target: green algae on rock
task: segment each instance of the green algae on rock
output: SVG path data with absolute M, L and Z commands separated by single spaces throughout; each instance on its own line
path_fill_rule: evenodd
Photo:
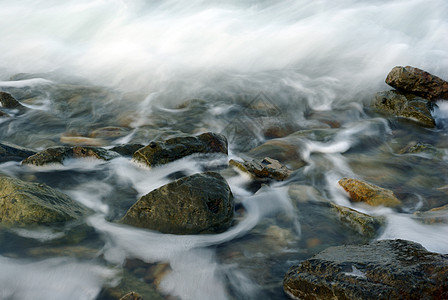
M 437 126 L 431 112 L 434 104 L 423 98 L 413 95 L 393 90 L 391 91 L 384 91 L 376 94 L 372 102 L 372 107 L 377 111 L 384 114 L 404 118 L 424 127 L 433 128 Z
M 35 225 L 69 221 L 76 219 L 87 214 L 91 211 L 70 198 L 66 195 L 44 184 L 38 183 L 30 183 L 18 179 L 7 177 L 0 177 L 0 223 L 7 225 Z
M 345 191 L 349 193 L 351 200 L 355 202 L 363 202 L 372 206 L 378 206 L 382 205 L 388 207 L 396 207 L 402 205 L 402 202 L 396 197 L 392 191 L 388 190 L 366 182 L 356 179 L 344 178 L 339 181 L 339 185 L 343 187 Z
M 227 140 L 225 136 L 219 134 L 208 132 L 209 133 L 204 133 L 198 136 L 176 137 L 168 139 L 162 142 L 152 142 L 148 145 L 136 151 L 133 156 L 133 159 L 150 167 L 168 163 L 196 153 L 221 153 L 228 154 L 227 145 Z
M 181 234 L 192 234 L 221 232 L 230 227 L 233 218 L 234 210 L 234 202 L 232 193 L 227 183 L 223 177 L 217 173 L 213 172 L 207 172 L 181 178 L 161 187 L 140 198 L 128 211 L 125 216 L 121 219 L 121 223 L 143 228 L 156 230 L 164 233 Z

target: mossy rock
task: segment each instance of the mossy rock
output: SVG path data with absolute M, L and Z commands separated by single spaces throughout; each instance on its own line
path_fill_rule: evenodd
M 224 178 L 217 173 L 211 172 L 207 172 L 182 178 L 161 187 L 140 198 L 128 211 L 121 221 L 122 223 L 138 227 L 156 230 L 164 233 L 181 234 L 192 234 L 222 232 L 230 226 L 233 218 L 234 208 L 234 201 L 230 188 Z
M 384 114 L 404 118 L 417 124 L 424 127 L 433 128 L 437 126 L 431 112 L 435 104 L 432 103 L 427 100 L 417 96 L 393 90 L 391 91 L 384 91 L 376 94 L 372 102 L 372 107 L 377 111 Z
M 66 195 L 44 184 L 38 183 L 31 183 L 8 177 L 0 177 L 0 223 L 7 225 L 36 225 L 63 222 L 73 220 L 87 214 L 91 211 L 70 198 Z

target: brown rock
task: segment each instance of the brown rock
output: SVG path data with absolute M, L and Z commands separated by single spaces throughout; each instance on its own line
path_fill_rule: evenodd
M 349 194 L 352 201 L 357 202 L 363 202 L 372 206 L 377 206 L 381 205 L 389 207 L 396 207 L 401 205 L 402 203 L 394 194 L 392 191 L 388 190 L 366 182 L 356 179 L 344 178 L 339 181 L 339 183 Z
M 286 167 L 277 160 L 267 157 L 265 157 L 262 161 L 256 160 L 240 162 L 233 160 L 233 159 L 229 161 L 229 164 L 238 168 L 243 171 L 248 173 L 252 176 L 256 178 L 270 178 L 278 180 L 284 180 L 293 172 Z
M 142 298 L 138 293 L 134 292 L 131 292 L 127 294 L 120 298 L 120 300 L 143 300 L 143 296 Z
M 399 90 L 415 94 L 434 101 L 440 99 L 448 99 L 448 82 L 423 70 L 409 66 L 404 67 L 398 66 L 393 68 L 387 76 L 386 83 Z

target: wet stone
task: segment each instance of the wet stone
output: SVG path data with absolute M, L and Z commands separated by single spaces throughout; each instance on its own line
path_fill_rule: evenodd
M 234 210 L 234 201 L 230 188 L 224 178 L 217 173 L 211 172 L 206 172 L 182 178 L 161 187 L 153 191 L 142 197 L 132 206 L 121 220 L 122 223 L 138 227 L 156 230 L 164 233 L 181 234 L 192 234 L 222 232 L 230 227 L 233 218 Z
M 248 173 L 255 178 L 270 178 L 278 180 L 284 180 L 293 172 L 286 167 L 277 160 L 267 157 L 262 160 L 256 160 L 240 162 L 233 160 L 233 159 L 229 161 L 229 164 L 236 167 L 241 170 Z
M 283 284 L 284 291 L 293 299 L 428 299 L 448 299 L 448 256 L 429 252 L 419 244 L 403 240 L 383 240 L 364 245 L 350 245 L 331 247 L 314 256 L 298 265 L 292 266 L 285 276 Z
M 398 66 L 393 68 L 387 76 L 386 81 L 387 84 L 399 90 L 400 90 L 418 95 L 430 100 L 448 99 L 448 82 L 423 70 L 409 66 L 404 67 Z
M 120 298 L 120 300 L 143 300 L 143 297 L 139 296 L 141 295 L 135 292 L 131 292 L 127 294 Z
M 24 108 L 16 99 L 9 94 L 4 92 L 0 92 L 0 101 L 1 107 L 12 109 L 17 109 Z
M 13 161 L 20 161 L 36 153 L 35 151 L 22 147 L 8 143 L 0 143 L 0 162 Z
M 222 153 L 227 154 L 227 139 L 222 135 L 209 132 L 208 133 L 204 133 L 198 136 L 176 137 L 160 142 L 153 141 L 148 145 L 136 151 L 133 156 L 134 161 L 141 163 L 150 167 L 168 163 L 196 153 Z
M 421 126 L 431 128 L 437 127 L 435 121 L 431 113 L 433 109 L 434 104 L 425 99 L 412 95 L 403 93 L 398 91 L 393 90 L 391 91 L 384 91 L 376 94 L 372 102 L 372 107 L 379 112 L 387 115 L 391 115 L 409 120 Z
M 419 220 L 426 224 L 437 224 L 441 223 L 444 224 L 448 224 L 448 204 L 445 205 L 440 207 L 438 207 L 434 208 L 427 211 L 418 211 L 413 214 L 417 217 L 418 221 Z
M 119 154 L 113 151 L 95 147 L 86 147 L 80 146 L 68 147 L 60 146 L 56 147 L 48 148 L 33 155 L 29 157 L 22 161 L 23 165 L 29 164 L 37 166 L 40 166 L 48 164 L 57 163 L 63 164 L 63 160 L 71 158 L 85 158 L 89 157 L 103 160 L 107 161 L 119 156 Z
M 382 205 L 388 207 L 396 207 L 402 205 L 402 202 L 396 197 L 392 191 L 388 190 L 366 182 L 356 179 L 344 178 L 339 181 L 339 185 L 343 187 L 345 191 L 349 193 L 350 197 L 353 202 L 363 202 L 369 205 L 374 206 L 378 206 Z
M 144 147 L 145 147 L 145 145 L 136 143 L 133 143 L 129 144 L 123 144 L 115 146 L 109 150 L 119 153 L 120 155 L 127 156 L 131 156 L 138 150 Z
M 63 222 L 79 218 L 84 215 L 88 214 L 90 210 L 84 207 L 64 194 L 44 184 L 38 183 L 30 183 L 18 179 L 6 177 L 0 177 L 0 223 L 8 225 L 36 225 Z
M 302 159 L 299 153 L 301 148 L 293 142 L 291 142 L 285 138 L 283 139 L 278 139 L 270 140 L 259 146 L 249 151 L 248 154 L 250 156 L 261 160 L 267 157 L 280 161 L 295 169 L 297 169 L 305 165 L 305 163 Z

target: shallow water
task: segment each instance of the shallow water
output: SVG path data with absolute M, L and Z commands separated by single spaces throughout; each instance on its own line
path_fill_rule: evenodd
M 434 113 L 438 127 L 433 130 L 374 114 L 367 106 L 374 93 L 388 88 L 383 79 L 395 65 L 413 65 L 448 80 L 448 3 L 442 0 L 382 1 L 229 1 L 224 4 L 217 1 L 63 1 L 0 1 L 0 91 L 9 92 L 28 108 L 24 111 L 3 109 L 11 118 L 0 118 L 0 140 L 37 150 L 66 143 L 85 142 L 108 148 L 123 143 L 147 143 L 182 133 L 191 134 L 212 131 L 225 134 L 229 141 L 229 158 L 251 157 L 250 150 L 272 139 L 289 146 L 282 160 L 295 171 L 287 181 L 262 186 L 245 175 L 226 167 L 228 158 L 220 156 L 193 156 L 153 169 L 142 168 L 125 156 L 106 162 L 87 159 L 69 160 L 60 165 L 41 167 L 21 166 L 19 162 L 0 163 L 0 173 L 30 181 L 43 182 L 65 193 L 96 212 L 87 219 L 59 226 L 0 229 L 0 299 L 108 299 L 114 296 L 108 289 L 127 282 L 141 284 L 123 290 L 140 289 L 147 300 L 159 297 L 182 299 L 286 299 L 280 286 L 283 276 L 290 266 L 330 246 L 371 240 L 342 222 L 327 207 L 328 200 L 376 216 L 385 216 L 386 224 L 373 239 L 402 238 L 418 242 L 433 252 L 448 253 L 448 222 L 432 224 L 415 213 L 448 204 L 448 104 L 441 102 Z M 214 235 L 178 236 L 137 229 L 115 223 L 139 197 L 183 175 L 190 175 L 205 170 L 218 170 L 226 177 L 238 204 L 234 225 L 226 232 Z M 405 203 L 400 209 L 375 208 L 352 204 L 336 182 L 343 177 L 357 177 L 391 190 Z M 438 151 L 410 154 L 402 151 L 418 142 L 432 144 Z M 283 155 L 271 147 L 266 156 Z M 113 134 L 104 131 L 104 127 L 117 127 Z M 298 169 L 299 157 L 307 163 Z

